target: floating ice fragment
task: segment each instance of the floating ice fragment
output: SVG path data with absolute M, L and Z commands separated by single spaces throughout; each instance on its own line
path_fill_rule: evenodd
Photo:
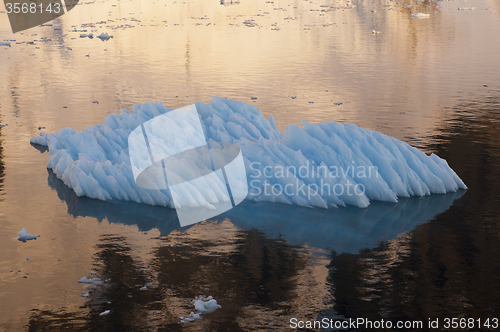
M 99 104 L 99 101 L 92 101 L 92 103 L 97 104 Z
M 106 310 L 102 312 L 98 315 L 103 316 L 108 315 L 110 312 L 110 310 Z
M 107 34 L 109 33 L 102 33 L 98 36 L 96 37 L 102 40 L 102 41 L 109 40 L 111 38 L 112 38 L 114 37 Z
M 81 278 L 78 282 L 79 283 L 102 283 L 101 279 L 99 278 L 95 278 L 89 279 L 85 276 Z
M 30 257 L 26 257 L 26 260 L 30 260 L 32 258 Z
M 476 10 L 476 7 L 459 7 L 458 10 Z
M 33 240 L 39 237 L 39 235 L 34 235 L 28 234 L 25 228 L 24 228 L 17 234 L 19 235 L 18 240 L 24 242 L 31 240 Z
M 92 39 L 93 38 L 93 34 L 91 33 L 87 34 L 80 34 L 80 38 L 88 38 Z
M 248 27 L 253 27 L 257 26 L 257 23 L 252 19 L 248 20 L 246 20 L 242 23 Z
M 200 314 L 195 313 L 191 312 L 189 316 L 185 317 L 180 316 L 181 322 L 182 323 L 191 322 L 196 320 L 201 319 L 201 318 Z
M 220 0 L 220 4 L 223 5 L 227 6 L 228 5 L 235 4 L 239 4 L 240 2 L 240 0 Z
M 82 295 L 80 296 L 85 297 L 89 297 L 90 293 L 88 292 L 82 292 Z
M 201 318 L 201 314 L 209 313 L 221 308 L 221 307 L 213 297 L 211 296 L 206 297 L 206 296 L 201 295 L 195 298 L 192 302 L 196 310 L 197 313 L 191 312 L 189 316 L 185 317 L 181 316 L 181 323 L 191 322 Z
M 193 303 L 197 312 L 200 313 L 209 313 L 221 308 L 221 307 L 217 302 L 212 296 L 210 296 L 206 297 L 201 295 L 195 299 L 194 298 Z
M 411 17 L 420 19 L 429 18 L 430 16 L 430 14 L 420 13 L 415 13 L 417 14 L 412 14 Z

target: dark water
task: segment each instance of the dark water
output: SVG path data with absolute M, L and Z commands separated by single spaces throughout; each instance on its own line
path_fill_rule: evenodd
M 422 321 L 425 327 L 407 330 L 454 330 L 445 327 L 445 318 L 474 319 L 475 325 L 466 330 L 485 330 L 485 319 L 499 318 L 500 250 L 500 56 L 500 6 L 497 0 L 415 1 L 354 1 L 351 9 L 345 1 L 248 1 L 222 7 L 218 1 L 190 2 L 86 1 L 54 23 L 54 28 L 38 27 L 24 34 L 11 35 L 5 14 L 0 12 L 0 41 L 12 40 L 12 47 L 0 46 L 0 127 L 0 155 L 0 331 L 271 331 L 312 330 L 290 328 L 290 319 L 343 321 L 361 318 L 377 321 Z M 267 116 L 273 112 L 280 130 L 302 118 L 312 122 L 331 120 L 352 123 L 397 137 L 429 153 L 445 158 L 470 189 L 450 194 L 400 200 L 398 204 L 372 202 L 369 208 L 310 209 L 267 203 L 245 202 L 223 215 L 186 229 L 180 228 L 174 210 L 122 202 L 103 202 L 77 196 L 45 168 L 48 156 L 44 148 L 29 146 L 29 139 L 39 133 L 40 124 L 48 133 L 68 126 L 80 130 L 125 107 L 150 100 L 163 100 L 168 107 L 181 107 L 196 100 L 208 101 L 213 94 L 254 103 Z M 212 295 L 222 307 L 194 322 L 181 324 L 179 318 L 194 310 L 190 303 L 197 295 Z M 110 32 L 115 37 L 107 42 L 81 38 L 75 28 Z M 101 278 L 105 283 L 92 290 L 77 282 L 82 276 Z M 22 227 L 41 238 L 23 243 L 15 239 Z M 432 15 L 424 20 L 410 18 L 417 11 Z M 440 321 L 437 329 L 427 329 L 428 319 Z M 248 27 L 241 22 L 254 19 L 258 26 Z M 150 282 L 147 292 L 139 289 Z M 477 10 L 457 10 L 474 6 Z

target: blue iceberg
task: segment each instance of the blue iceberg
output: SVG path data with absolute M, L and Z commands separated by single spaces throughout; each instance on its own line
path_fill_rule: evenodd
M 368 207 L 371 200 L 397 202 L 399 198 L 452 192 L 468 188 L 445 161 L 434 154 L 428 155 L 395 138 L 350 124 L 343 124 L 332 121 L 314 124 L 303 121 L 302 126 L 288 125 L 284 134 L 278 129 L 272 116 L 267 120 L 258 109 L 243 102 L 215 97 L 208 103 L 195 103 L 207 142 L 225 142 L 237 144 L 241 149 L 247 174 L 249 192 L 247 199 L 257 201 L 277 202 L 301 206 L 326 208 L 350 205 L 363 208 Z M 134 129 L 157 116 L 172 111 L 160 102 L 150 103 L 134 105 L 133 112 L 123 109 L 120 114 L 113 114 L 105 118 L 102 124 L 98 124 L 81 131 L 65 128 L 56 133 L 42 133 L 37 137 L 32 138 L 31 143 L 48 146 L 49 154 L 48 168 L 79 196 L 85 196 L 96 199 L 129 201 L 174 208 L 174 204 L 169 189 L 143 189 L 135 183 L 129 155 L 128 138 Z M 200 205 L 218 204 L 217 195 L 199 191 L 211 191 L 210 187 L 194 188 L 191 196 L 197 199 Z M 181 137 L 187 133 L 168 133 Z

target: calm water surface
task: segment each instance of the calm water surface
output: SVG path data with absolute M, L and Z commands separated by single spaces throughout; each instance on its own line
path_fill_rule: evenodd
M 0 158 L 0 331 L 290 331 L 290 317 L 307 320 L 360 318 L 401 321 L 455 318 L 500 318 L 500 209 L 500 4 L 497 0 L 415 1 L 330 1 L 258 0 L 223 6 L 217 1 L 85 1 L 50 27 L 40 27 L 12 35 L 5 12 L 0 14 L 0 41 L 11 40 L 11 47 L 0 46 L 0 127 Z M 197 101 L 209 101 L 213 95 L 246 101 L 261 109 L 266 117 L 272 113 L 282 131 L 287 125 L 330 120 L 352 123 L 391 135 L 444 158 L 470 188 L 465 192 L 402 200 L 397 204 L 375 202 L 368 208 L 310 209 L 265 203 L 246 202 L 215 219 L 181 230 L 173 210 L 120 202 L 103 202 L 77 196 L 45 168 L 49 154 L 30 145 L 28 140 L 39 133 L 38 126 L 49 132 L 68 127 L 80 130 L 100 122 L 105 116 L 138 103 L 160 100 L 173 109 Z M 200 294 L 213 296 L 223 307 L 193 323 L 181 324 L 179 318 L 192 312 L 191 301 Z M 84 298 L 85 286 L 76 282 L 92 270 L 105 282 Z M 41 238 L 23 244 L 15 239 L 23 226 Z M 107 32 L 114 37 L 106 42 L 78 36 L 87 33 Z M 417 12 L 431 14 L 427 20 L 410 17 Z M 153 283 L 146 292 L 139 289 L 148 282 Z M 105 310 L 111 310 L 108 316 L 98 315 Z

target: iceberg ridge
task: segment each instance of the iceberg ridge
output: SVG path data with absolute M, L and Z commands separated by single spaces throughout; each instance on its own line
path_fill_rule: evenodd
M 302 126 L 288 125 L 284 134 L 278 129 L 272 116 L 267 120 L 258 109 L 243 102 L 215 97 L 208 104 L 195 102 L 207 142 L 228 142 L 240 145 L 246 167 L 249 193 L 246 199 L 325 208 L 349 205 L 367 207 L 371 200 L 397 202 L 398 197 L 420 196 L 452 192 L 468 188 L 445 161 L 434 154 L 429 156 L 415 148 L 395 138 L 350 124 L 343 124 L 332 121 L 314 124 L 303 121 Z M 48 168 L 78 195 L 101 200 L 122 200 L 174 208 L 169 190 L 157 189 L 144 189 L 136 185 L 130 162 L 128 146 L 128 136 L 136 127 L 157 116 L 172 111 L 160 102 L 134 105 L 133 112 L 123 109 L 120 114 L 113 114 L 106 117 L 103 122 L 80 131 L 65 128 L 56 133 L 43 133 L 31 139 L 31 143 L 49 146 Z M 200 195 L 199 190 L 213 190 L 206 187 L 193 189 L 192 198 L 197 204 L 204 205 L 218 203 L 216 195 Z M 205 197 L 214 200 L 207 202 Z

